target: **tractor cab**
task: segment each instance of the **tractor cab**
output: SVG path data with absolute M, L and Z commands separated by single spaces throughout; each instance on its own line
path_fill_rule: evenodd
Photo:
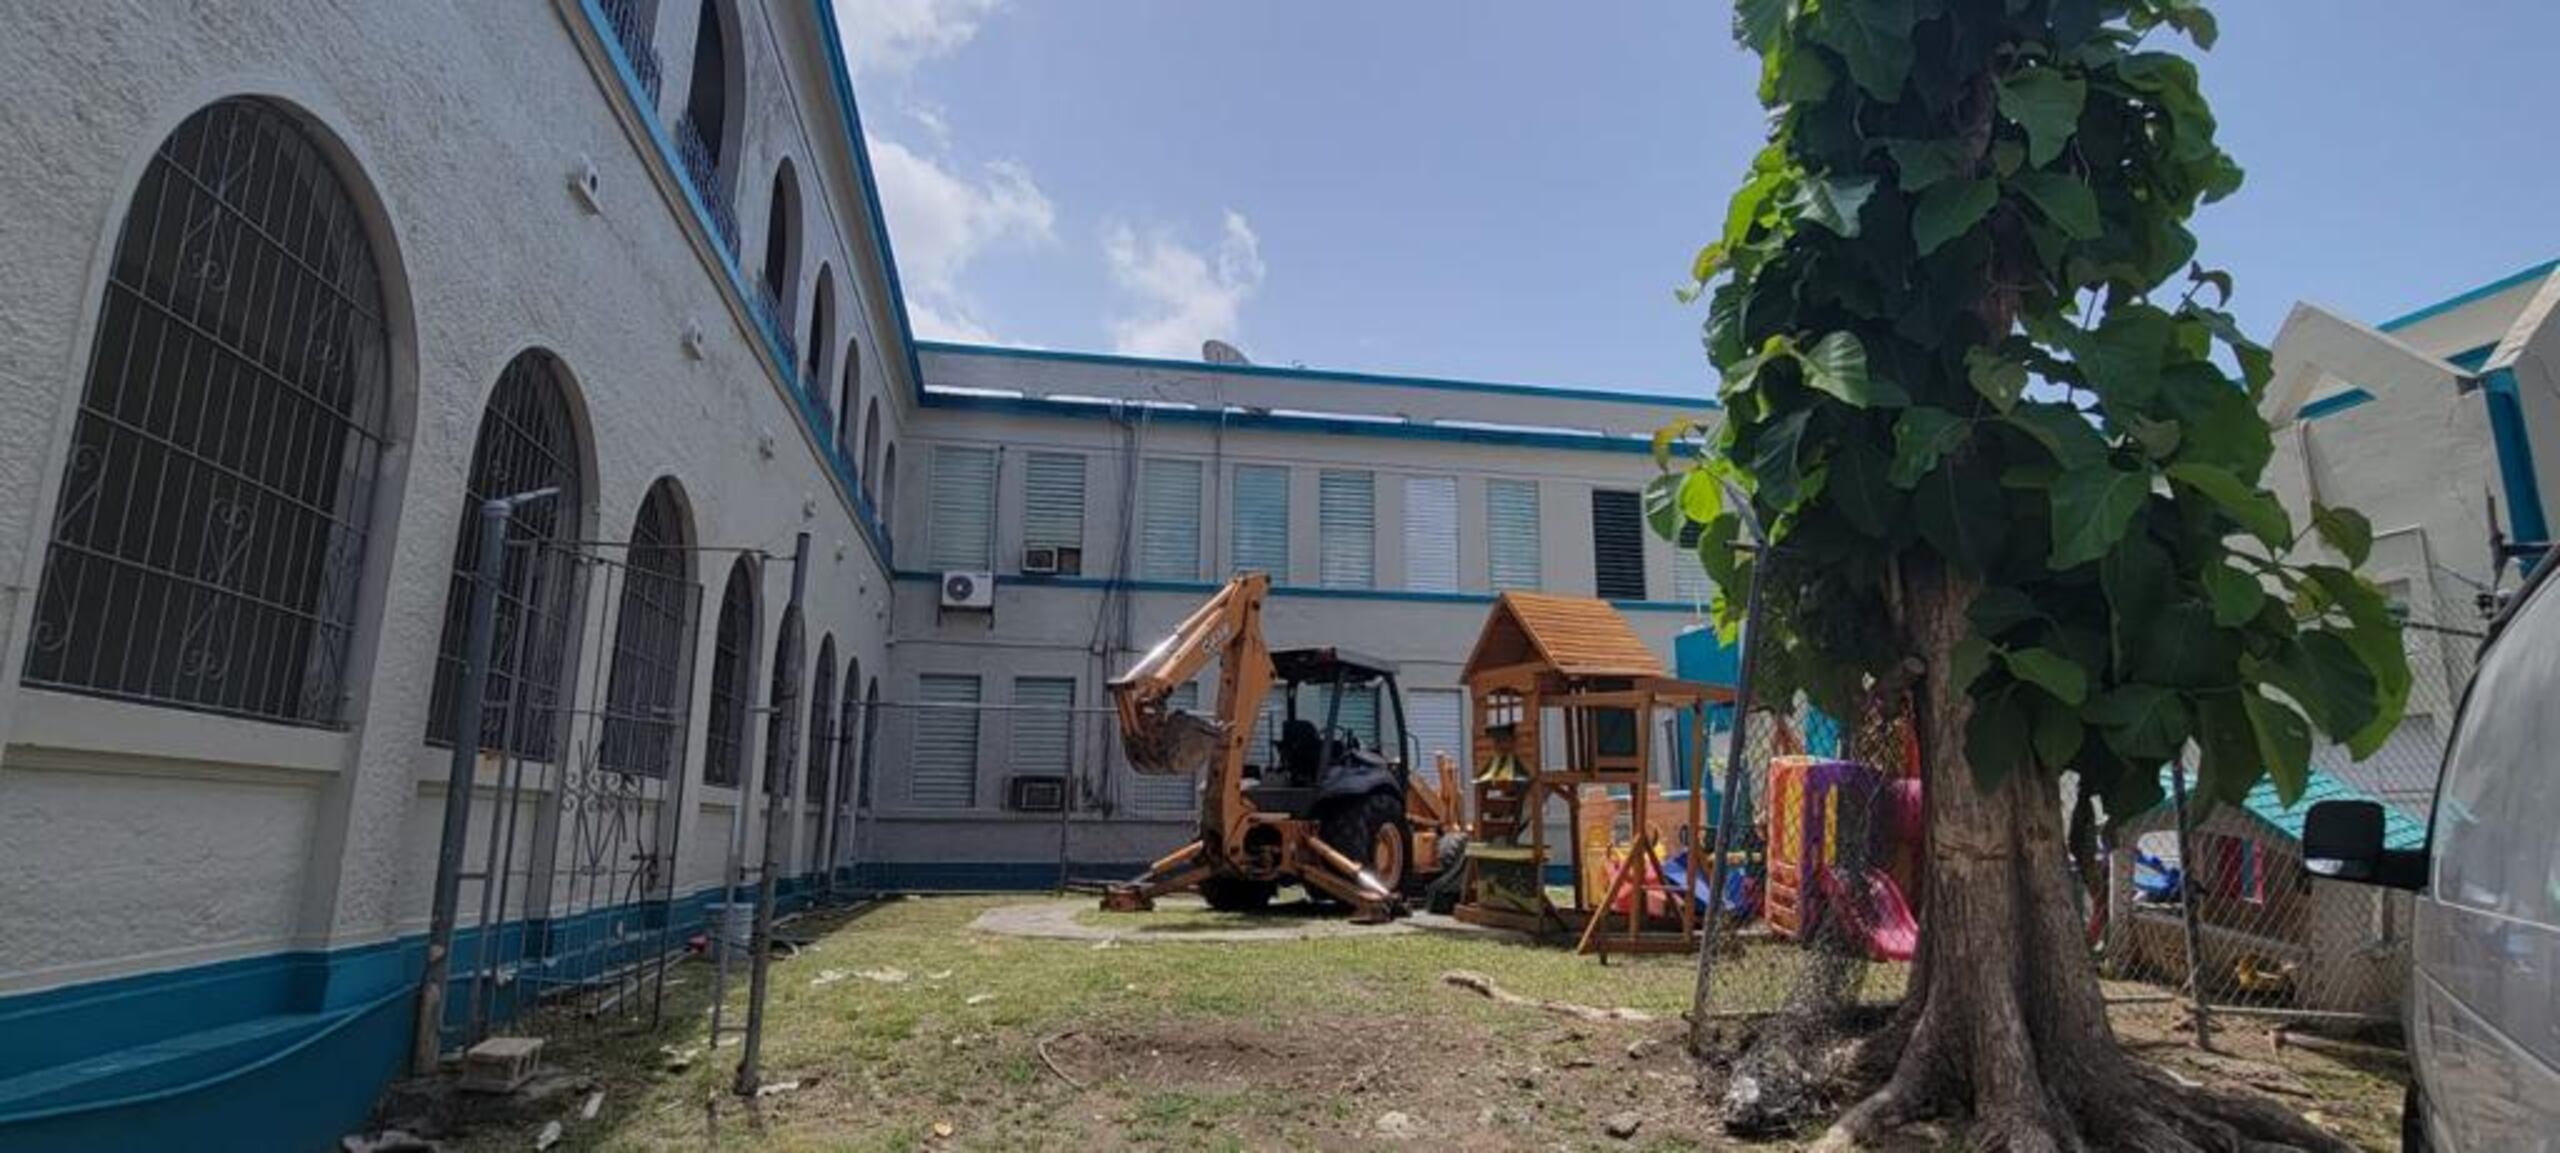
M 1246 793 L 1258 810 L 1304 816 L 1329 799 L 1392 790 L 1400 799 L 1410 767 L 1405 751 L 1407 729 L 1394 664 L 1333 647 L 1280 650 L 1271 653 L 1275 682 L 1259 726 L 1264 745 L 1247 765 Z

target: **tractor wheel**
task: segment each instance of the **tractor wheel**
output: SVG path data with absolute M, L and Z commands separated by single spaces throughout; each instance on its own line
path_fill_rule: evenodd
M 1319 816 L 1319 833 L 1326 844 L 1365 867 L 1388 893 L 1401 893 L 1410 865 L 1411 837 L 1405 821 L 1403 802 L 1391 792 L 1377 792 L 1339 803 Z
M 1273 898 L 1277 887 L 1273 882 L 1226 876 L 1212 876 L 1200 882 L 1198 890 L 1210 909 L 1225 912 L 1248 913 L 1262 911 Z

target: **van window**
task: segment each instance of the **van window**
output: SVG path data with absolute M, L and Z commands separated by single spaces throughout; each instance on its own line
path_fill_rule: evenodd
M 2560 710 L 2552 707 L 2554 692 L 2560 690 L 2560 589 L 2535 594 L 2487 654 L 2475 678 L 2454 735 L 2432 835 L 2437 867 L 2434 895 L 2441 902 L 2549 925 L 2560 925 L 2560 841 L 2550 831 L 2560 827 L 2560 787 L 2555 787 L 2553 751 L 2560 748 Z

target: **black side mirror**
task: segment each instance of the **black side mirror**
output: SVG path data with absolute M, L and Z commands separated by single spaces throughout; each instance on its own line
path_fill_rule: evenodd
M 2383 806 L 2370 800 L 2325 801 L 2314 804 L 2306 815 L 2301 845 L 2306 870 L 2329 879 L 2413 890 L 2423 889 L 2427 879 L 2427 853 L 2422 849 L 2396 849 L 2388 847 L 2386 814 Z

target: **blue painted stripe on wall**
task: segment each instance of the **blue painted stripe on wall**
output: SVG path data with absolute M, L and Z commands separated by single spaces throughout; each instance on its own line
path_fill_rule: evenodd
M 2362 405 L 2375 399 L 2373 395 L 2361 388 L 2351 387 L 2341 392 L 2332 394 L 2306 404 L 2299 410 L 2298 417 L 2304 420 L 2313 420 Z
M 1390 602 L 1490 605 L 1498 598 L 1495 594 L 1472 592 L 1434 592 L 1382 589 L 1356 589 L 1310 586 L 1272 585 L 1269 594 L 1279 597 Z M 997 588 L 1049 587 L 1083 590 L 1100 590 L 1115 587 L 1130 591 L 1208 594 L 1223 586 L 1208 582 L 1131 579 L 1116 581 L 1108 578 L 1069 576 L 1048 577 L 999 574 Z M 1695 607 L 1685 602 L 1643 601 L 1610 601 L 1612 606 L 1623 611 L 1694 613 Z M 942 575 L 930 571 L 898 570 L 895 575 L 899 581 L 938 583 Z
M 2549 275 L 2556 268 L 2560 268 L 2560 259 L 2543 262 L 2386 321 L 2376 327 L 2387 332 L 2409 327 L 2434 317 Z
M 1146 410 L 1147 419 L 1158 422 L 1221 426 L 1227 428 L 1459 442 L 1508 446 L 1650 455 L 1650 442 L 1630 436 L 1582 435 L 1525 430 L 1483 429 L 1423 423 L 1158 407 Z M 925 396 L 926 408 L 992 412 L 1043 418 L 1109 419 L 1119 411 L 1115 406 L 1024 397 L 996 397 L 938 392 Z
M 2520 543 L 2538 543 L 2550 540 L 2529 433 L 2512 369 L 2502 368 L 2487 375 L 2485 398 L 2506 501 L 2510 536 Z
M 1267 365 L 1215 365 L 1199 361 L 932 341 L 923 341 L 917 346 L 925 352 L 1182 372 L 1202 372 L 1292 380 L 1397 387 L 1519 397 L 1532 397 L 1677 408 L 1719 406 L 1713 396 L 1689 396 L 1496 382 Z

